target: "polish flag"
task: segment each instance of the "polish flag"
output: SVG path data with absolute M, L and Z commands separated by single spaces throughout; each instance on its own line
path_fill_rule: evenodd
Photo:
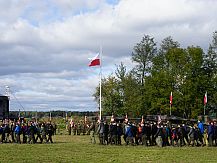
M 207 103 L 207 93 L 206 91 L 204 98 L 204 105 L 208 104 Z
M 99 66 L 100 64 L 99 52 L 95 57 L 91 58 L 90 57 L 90 61 L 89 65 L 90 67 L 93 66 Z
M 170 105 L 172 105 L 172 100 L 173 96 L 172 98 L 172 93 L 171 91 L 170 100 Z

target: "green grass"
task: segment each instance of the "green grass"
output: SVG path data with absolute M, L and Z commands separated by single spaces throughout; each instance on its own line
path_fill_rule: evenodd
M 88 163 L 93 162 L 121 162 L 125 163 L 148 162 L 160 162 L 164 163 L 169 162 L 190 162 L 188 163 L 197 162 L 217 162 L 217 147 L 177 147 L 168 147 L 162 148 L 154 147 L 132 146 L 110 146 L 112 145 L 105 146 L 94 144 L 94 145 L 89 143 L 89 136 L 78 136 L 58 135 L 54 137 L 54 144 L 0 144 L 0 151 L 1 155 L 0 162 L 32 162 L 30 163 L 38 162 L 42 163 L 49 162 L 73 162 L 77 163 L 82 162 Z

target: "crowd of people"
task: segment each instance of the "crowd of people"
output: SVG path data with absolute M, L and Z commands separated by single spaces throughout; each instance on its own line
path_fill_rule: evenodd
M 77 122 L 77 123 L 72 120 L 67 124 L 67 130 L 69 135 L 87 135 L 85 134 L 89 135 L 89 130 L 88 132 L 89 127 L 89 123 L 85 122 Z
M 7 119 L 6 119 L 0 122 L 0 143 L 20 143 L 18 144 L 25 143 L 33 144 L 38 143 L 53 143 L 52 137 L 55 133 L 56 131 L 56 127 L 49 121 L 50 122 L 46 122 L 38 123 L 34 121 L 30 121 L 26 122 L 18 120 L 19 121 L 14 121 Z
M 68 134 L 79 135 L 90 135 L 90 143 L 96 143 L 96 137 L 100 138 L 99 139 L 99 143 L 103 145 L 120 145 L 124 144 L 129 145 L 135 145 L 154 146 L 156 145 L 160 147 L 169 146 L 217 146 L 217 123 L 212 121 L 207 124 L 202 123 L 202 121 L 198 121 L 197 123 L 193 123 L 171 124 L 171 122 L 166 122 L 144 121 L 144 118 L 138 123 L 125 119 L 122 123 L 111 119 L 111 121 L 109 122 L 105 120 L 97 121 L 93 121 L 89 124 L 87 121 L 75 123 L 72 119 L 67 126 Z M 33 144 L 38 143 L 53 143 L 52 137 L 56 132 L 57 127 L 49 121 L 47 122 L 42 122 L 38 123 L 34 121 L 30 121 L 26 122 L 18 120 L 19 121 L 12 121 L 7 119 L 0 122 L 0 143 L 29 143 Z
M 130 145 L 134 145 L 155 146 L 156 145 L 160 147 L 169 146 L 217 146 L 217 126 L 216 122 L 211 122 L 206 125 L 200 121 L 190 124 L 184 124 L 186 123 L 178 124 L 171 124 L 169 121 L 164 123 L 153 122 L 147 121 L 145 123 L 143 119 L 140 123 L 134 123 L 129 121 L 125 121 L 122 123 L 118 123 L 113 121 L 108 124 L 106 121 L 92 122 L 88 129 L 90 133 L 90 139 L 91 143 L 96 143 L 96 139 L 95 136 L 98 135 L 99 140 L 100 144 L 106 145 L 109 144 L 121 145 L 122 144 Z M 121 141 L 124 140 L 124 142 Z

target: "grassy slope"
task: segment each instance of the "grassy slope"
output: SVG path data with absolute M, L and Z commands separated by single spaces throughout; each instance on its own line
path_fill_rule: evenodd
M 166 147 L 167 148 L 150 147 L 146 148 L 141 146 L 124 146 L 126 145 L 118 146 L 102 146 L 97 144 L 93 145 L 89 143 L 89 136 L 69 136 L 59 135 L 54 138 L 55 143 L 53 144 L 13 144 L 0 144 L 0 148 L 1 158 L 0 162 L 44 162 L 86 162 L 125 162 L 164 162 L 190 162 L 188 163 L 197 162 L 217 162 L 217 148 L 199 147 L 184 147 L 180 148 Z

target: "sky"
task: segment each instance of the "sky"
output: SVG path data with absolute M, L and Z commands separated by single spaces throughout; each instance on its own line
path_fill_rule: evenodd
M 113 74 L 117 64 L 118 65 L 122 62 L 129 68 L 133 66 L 131 59 L 132 49 L 139 42 L 145 34 L 155 38 L 155 41 L 159 44 L 166 37 L 171 36 L 184 47 L 193 45 L 201 47 L 206 50 L 211 42 L 212 34 L 217 28 L 217 21 L 216 17 L 217 5 L 217 0 L 36 0 L 0 0 L 0 93 L 5 95 L 5 89 L 7 85 L 10 89 L 10 110 L 36 111 L 62 110 L 69 111 L 98 111 L 98 106 L 92 95 L 96 87 L 99 83 L 99 68 L 95 67 L 88 67 L 89 58 L 94 57 L 102 46 L 102 67 L 103 77 Z

